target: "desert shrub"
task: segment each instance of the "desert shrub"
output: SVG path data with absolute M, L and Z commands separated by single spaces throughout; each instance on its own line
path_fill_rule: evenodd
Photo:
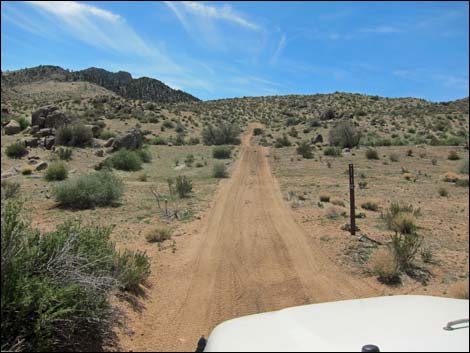
M 335 146 L 339 146 L 342 148 L 351 148 L 359 145 L 361 135 L 360 133 L 351 122 L 347 121 L 343 121 L 338 124 L 330 130 L 329 135 L 329 144 Z
M 184 163 L 188 166 L 192 166 L 192 163 L 194 163 L 195 159 L 193 154 L 188 154 L 185 159 Z
M 145 235 L 146 240 L 151 243 L 156 242 L 160 243 L 166 240 L 171 239 L 172 233 L 172 229 L 168 227 L 158 227 L 148 231 Z
M 201 162 L 197 162 L 195 165 L 196 168 L 201 168 L 205 165 Z
M 17 182 L 12 181 L 8 180 L 2 180 L 1 183 L 1 198 L 2 200 L 12 198 L 18 196 L 20 188 L 20 184 Z
M 463 161 L 459 168 L 459 172 L 463 174 L 467 174 L 468 176 L 469 172 L 469 161 L 468 159 L 464 161 Z
M 178 194 L 180 198 L 184 198 L 189 196 L 188 195 L 192 192 L 192 182 L 190 178 L 186 176 L 177 176 L 175 179 L 175 187 Z
M 23 157 L 28 154 L 28 151 L 23 143 L 19 142 L 15 142 L 6 147 L 6 154 L 9 158 L 18 159 Z
M 57 145 L 72 146 L 76 146 L 81 147 L 91 144 L 93 137 L 92 129 L 82 124 L 75 124 L 73 125 L 65 125 L 58 128 L 56 132 L 55 143 Z
M 428 247 L 421 249 L 420 254 L 421 258 L 424 263 L 432 263 L 434 258 L 434 256 L 432 250 Z
M 286 134 L 285 134 L 281 137 L 277 137 L 275 141 L 274 146 L 277 148 L 279 148 L 291 146 L 291 143 Z
M 64 160 L 67 161 L 71 160 L 72 155 L 73 151 L 71 148 L 65 148 L 61 147 L 56 150 L 57 155 L 59 156 L 60 160 Z
M 108 139 L 116 137 L 116 133 L 115 133 L 109 129 L 105 129 L 107 130 L 102 130 L 99 135 L 99 138 L 104 140 L 108 140 Z
M 455 186 L 462 187 L 469 187 L 469 179 L 460 179 L 455 182 Z
M 345 205 L 344 201 L 340 199 L 336 198 L 331 199 L 331 204 L 338 206 L 344 207 Z
M 158 136 L 156 136 L 151 139 L 150 139 L 149 143 L 153 145 L 167 145 L 167 141 L 164 137 Z
M 345 211 L 339 207 L 335 206 L 329 206 L 325 211 L 325 216 L 330 219 L 335 219 L 341 216 L 345 216 Z
M 104 343 L 111 334 L 116 313 L 109 301 L 110 294 L 117 289 L 132 290 L 148 277 L 149 271 L 147 254 L 127 252 L 123 254 L 118 253 L 114 244 L 110 239 L 111 228 L 83 224 L 78 221 L 69 221 L 56 227 L 53 232 L 42 234 L 31 227 L 28 222 L 21 216 L 22 206 L 17 202 L 8 201 L 1 204 L 1 252 L 2 256 L 1 277 L 1 329 L 2 351 L 6 347 L 12 347 L 18 342 L 22 342 L 22 351 L 74 351 L 91 350 L 92 345 Z M 123 274 L 133 273 L 133 284 Z
M 390 245 L 392 252 L 399 267 L 403 271 L 407 271 L 410 267 L 413 261 L 421 246 L 423 237 L 414 232 L 410 233 L 396 233 L 391 237 L 391 241 Z
M 370 260 L 369 264 L 371 272 L 378 277 L 379 281 L 385 284 L 395 284 L 400 282 L 400 274 L 399 267 L 397 263 L 395 258 L 389 249 L 378 249 L 373 255 Z
M 228 174 L 227 169 L 224 163 L 220 162 L 213 165 L 213 177 L 218 178 L 224 178 L 228 177 Z
M 148 178 L 148 175 L 146 173 L 142 173 L 138 176 L 138 180 L 142 182 L 146 182 Z
M 408 149 L 406 153 L 407 156 L 412 157 L 414 152 L 413 151 L 412 149 Z
M 121 290 L 133 292 L 137 291 L 141 283 L 145 283 L 151 273 L 150 266 L 150 260 L 147 254 L 142 251 L 131 251 L 126 249 L 122 252 L 118 253 L 114 258 L 115 275 L 119 284 Z
M 406 180 L 410 180 L 412 179 L 414 175 L 412 173 L 406 172 L 408 173 L 404 173 L 403 176 Z
M 220 159 L 227 159 L 231 157 L 231 152 L 232 148 L 229 146 L 218 146 L 214 147 L 212 152 L 213 158 Z
M 443 180 L 446 182 L 457 182 L 459 180 L 459 176 L 455 173 L 451 172 L 447 172 L 444 176 Z
M 302 141 L 297 148 L 297 153 L 300 155 L 304 158 L 309 159 L 313 158 L 313 149 L 311 145 L 308 141 Z
M 385 221 L 388 229 L 398 232 L 409 229 L 409 231 L 414 231 L 415 228 L 414 223 L 414 217 L 418 217 L 421 213 L 420 207 L 416 209 L 415 207 L 409 204 L 404 204 L 396 202 L 392 202 L 388 208 L 381 214 L 381 218 Z M 403 215 L 407 215 L 411 217 L 403 217 Z
M 22 116 L 18 117 L 17 117 L 13 120 L 15 120 L 19 123 L 21 130 L 25 130 L 27 127 L 31 125 L 31 123 L 26 117 Z
M 439 195 L 442 197 L 446 197 L 448 196 L 448 192 L 447 189 L 446 189 L 442 187 L 441 186 L 438 190 Z
M 240 131 L 239 127 L 232 123 L 222 123 L 217 126 L 209 125 L 203 129 L 202 134 L 202 139 L 204 144 L 209 145 L 236 145 L 240 144 L 240 140 L 239 135 L 241 131 Z
M 435 165 L 433 166 L 437 165 L 437 159 L 435 158 L 434 157 L 431 161 L 432 165 Z
M 136 149 L 135 151 L 143 163 L 150 163 L 152 160 L 152 156 L 151 152 L 147 149 L 146 148 Z
M 55 187 L 54 192 L 55 200 L 61 206 L 76 209 L 82 209 L 91 208 L 99 206 L 105 206 L 116 205 L 122 197 L 124 186 L 121 180 L 111 172 L 107 170 L 81 176 L 73 180 L 65 181 L 60 183 Z
M 389 159 L 393 162 L 397 162 L 399 161 L 399 157 L 398 154 L 394 153 L 393 153 L 389 155 Z
M 326 194 L 322 194 L 324 193 L 320 194 L 319 198 L 321 202 L 330 202 L 330 195 Z
M 33 173 L 33 169 L 30 167 L 24 167 L 21 172 L 22 175 L 31 175 Z
M 456 283 L 452 285 L 449 291 L 450 292 L 452 297 L 455 298 L 460 299 L 464 299 L 468 300 L 469 298 L 469 284 L 468 279 L 465 281 L 456 282 Z
M 342 153 L 340 148 L 336 147 L 328 146 L 323 151 L 324 155 L 327 156 L 332 156 L 334 157 L 341 156 Z
M 263 133 L 263 129 L 259 128 L 254 128 L 253 133 L 254 136 L 262 135 Z
M 453 150 L 454 151 L 450 151 L 448 155 L 448 160 L 459 160 L 460 158 L 460 157 L 457 152 Z
M 65 164 L 61 162 L 54 162 L 56 163 L 51 163 L 47 169 L 46 170 L 44 176 L 47 181 L 57 181 L 64 180 L 68 177 L 68 172 L 67 168 Z
M 123 148 L 118 151 L 108 158 L 107 162 L 114 168 L 119 170 L 130 171 L 136 171 L 142 169 L 142 159 L 137 151 L 132 151 Z
M 164 120 L 162 124 L 163 127 L 166 128 L 170 128 L 170 129 L 174 127 L 174 123 L 172 121 L 168 120 Z
M 378 160 L 379 158 L 379 156 L 377 150 L 368 148 L 370 149 L 367 149 L 365 154 L 367 159 L 372 160 Z
M 379 207 L 378 203 L 376 200 L 372 200 L 370 199 L 361 203 L 361 207 L 364 209 L 372 211 L 378 211 Z
M 190 137 L 187 142 L 188 145 L 198 145 L 200 143 L 200 139 L 196 137 Z
M 298 137 L 298 132 L 294 126 L 293 125 L 289 131 L 288 130 L 288 135 L 295 138 Z

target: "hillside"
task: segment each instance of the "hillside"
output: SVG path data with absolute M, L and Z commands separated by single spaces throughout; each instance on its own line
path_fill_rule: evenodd
M 28 85 L 35 83 L 56 82 L 86 82 L 94 84 L 111 91 L 125 98 L 138 99 L 163 103 L 170 103 L 194 101 L 198 101 L 198 99 L 187 93 L 179 90 L 174 90 L 158 80 L 146 77 L 135 79 L 127 72 L 121 71 L 114 73 L 98 68 L 94 67 L 79 71 L 69 71 L 57 66 L 50 66 L 46 65 L 9 72 L 2 72 L 2 97 L 4 93 L 10 97 L 15 90 L 28 91 Z M 74 90 L 73 86 L 60 85 L 69 91 Z M 63 94 L 60 88 L 56 93 Z M 22 89 L 25 85 L 26 89 Z

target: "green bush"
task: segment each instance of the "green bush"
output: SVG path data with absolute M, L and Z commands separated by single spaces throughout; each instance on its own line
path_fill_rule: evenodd
M 396 202 L 392 202 L 388 208 L 383 213 L 382 211 L 381 217 L 385 222 L 389 230 L 400 231 L 400 229 L 408 229 L 412 232 L 415 228 L 414 223 L 414 217 L 418 217 L 421 213 L 420 208 L 416 209 L 411 205 L 407 204 L 403 204 Z M 406 217 L 401 220 L 403 214 L 408 215 L 413 217 Z
M 362 201 L 361 206 L 362 208 L 367 210 L 374 211 L 378 211 L 379 207 L 378 202 L 374 200 L 367 200 L 363 202 Z
M 372 149 L 368 148 L 370 149 L 367 149 L 365 155 L 366 153 L 366 158 L 370 160 L 378 160 L 379 158 L 379 156 L 377 150 Z
M 455 182 L 455 186 L 462 187 L 469 187 L 469 179 L 460 179 Z
M 448 157 L 449 160 L 459 160 L 460 158 L 460 157 L 456 151 L 450 151 Z
M 147 149 L 146 148 L 136 149 L 135 151 L 143 163 L 150 163 L 152 160 L 152 156 L 151 152 Z
M 142 160 L 138 152 L 122 148 L 107 159 L 106 163 L 107 163 L 114 168 L 119 170 L 128 171 L 136 171 L 142 169 Z
M 411 267 L 412 263 L 422 244 L 422 236 L 415 233 L 403 234 L 399 233 L 395 233 L 391 238 L 391 243 L 390 245 L 392 252 L 399 267 L 401 271 L 406 271 Z
M 28 151 L 23 143 L 19 142 L 15 142 L 6 147 L 6 154 L 9 158 L 18 159 L 23 157 L 28 154 Z
M 302 141 L 297 148 L 297 153 L 303 157 L 304 158 L 309 159 L 313 158 L 313 149 L 311 145 L 308 141 Z
M 125 291 L 136 292 L 139 288 L 141 283 L 145 283 L 151 273 L 150 266 L 150 261 L 146 252 L 140 251 L 134 252 L 126 249 L 122 252 L 118 253 L 114 258 L 115 275 L 119 284 L 120 289 Z
M 14 198 L 14 197 L 18 196 L 20 188 L 20 184 L 17 182 L 6 180 L 1 180 L 1 195 L 2 203 L 4 199 Z
M 175 179 L 175 187 L 178 194 L 180 198 L 184 198 L 189 196 L 188 195 L 192 192 L 192 182 L 190 178 L 186 176 L 177 176 Z
M 102 130 L 99 135 L 99 138 L 105 140 L 107 140 L 111 138 L 115 138 L 116 137 L 116 133 L 115 133 L 109 129 L 105 129 L 107 130 Z
M 279 148 L 291 146 L 291 143 L 288 138 L 286 134 L 285 134 L 281 137 L 276 138 L 274 146 L 277 148 Z
M 221 162 L 219 163 L 214 164 L 213 171 L 213 177 L 218 178 L 224 178 L 228 177 L 228 175 L 226 167 L 224 163 Z
M 67 168 L 65 164 L 61 162 L 56 162 L 51 164 L 50 164 L 48 168 L 46 170 L 44 176 L 47 181 L 59 181 L 64 180 L 68 177 L 68 172 Z
M 65 181 L 58 184 L 54 190 L 55 201 L 61 206 L 76 209 L 84 209 L 102 206 L 116 205 L 122 198 L 124 186 L 121 180 L 110 171 L 101 171 L 95 173 L 81 176 L 73 180 Z
M 262 135 L 263 133 L 263 129 L 259 128 L 254 128 L 253 133 L 254 136 Z
M 22 209 L 21 203 L 9 201 L 1 204 L 1 252 L 2 256 L 1 277 L 1 332 L 2 350 L 12 350 L 19 341 L 23 344 L 15 349 L 27 351 L 90 351 L 98 345 L 103 344 L 112 333 L 117 311 L 109 303 L 110 294 L 117 289 L 134 290 L 149 276 L 149 260 L 146 254 L 127 252 L 119 254 L 110 238 L 111 228 L 81 224 L 79 221 L 70 221 L 56 227 L 55 231 L 43 234 L 31 227 L 21 215 Z
M 170 128 L 170 129 L 174 127 L 174 123 L 173 122 L 169 120 L 164 120 L 162 126 L 165 128 Z
M 229 159 L 231 156 L 231 152 L 232 148 L 229 146 L 217 146 L 213 148 L 213 158 L 220 159 Z
M 202 134 L 202 139 L 204 144 L 209 145 L 236 145 L 240 144 L 240 140 L 239 135 L 241 131 L 235 124 L 231 123 L 222 123 L 217 126 L 209 125 L 203 129 Z
M 82 124 L 74 124 L 72 125 L 65 125 L 57 129 L 56 133 L 55 142 L 56 145 L 72 146 L 81 147 L 89 145 L 92 141 L 93 137 L 92 129 Z
M 335 146 L 339 146 L 342 148 L 351 148 L 359 145 L 361 137 L 360 133 L 350 121 L 344 121 L 339 123 L 329 131 L 329 144 Z
M 463 162 L 460 166 L 459 168 L 459 172 L 463 174 L 467 174 L 468 176 L 469 172 L 469 161 L 468 159 L 464 161 Z
M 188 166 L 192 166 L 193 162 L 194 164 L 195 159 L 193 154 L 188 154 L 185 159 L 184 163 Z
M 167 145 L 167 142 L 165 138 L 164 137 L 156 136 L 149 141 L 150 144 L 155 145 Z
M 17 117 L 13 120 L 15 120 L 19 123 L 21 130 L 25 130 L 27 127 L 31 125 L 31 124 L 30 120 L 25 117 L 21 116 L 19 117 Z
M 187 142 L 188 145 L 198 145 L 200 143 L 200 139 L 196 137 L 190 137 Z
M 342 153 L 340 148 L 336 147 L 328 146 L 323 151 L 324 155 L 327 156 L 335 156 L 333 157 L 341 156 Z
M 63 148 L 61 147 L 56 150 L 56 151 L 60 159 L 60 160 L 64 160 L 68 161 L 71 160 L 72 155 L 73 151 L 71 148 Z

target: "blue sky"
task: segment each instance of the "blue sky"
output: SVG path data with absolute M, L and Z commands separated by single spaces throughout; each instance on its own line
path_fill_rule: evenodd
M 228 97 L 326 93 L 341 91 L 396 97 L 418 97 L 436 101 L 443 101 L 466 97 L 469 93 L 469 2 L 189 2 L 68 2 L 1 1 L 1 70 L 12 70 L 46 64 L 77 70 L 93 66 L 113 71 L 128 71 L 135 77 L 147 76 L 159 79 L 172 87 L 184 90 L 204 100 Z

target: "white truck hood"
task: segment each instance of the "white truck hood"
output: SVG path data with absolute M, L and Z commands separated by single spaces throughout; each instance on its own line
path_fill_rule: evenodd
M 208 338 L 204 352 L 251 351 L 305 351 L 316 352 L 341 351 L 360 352 L 364 345 L 371 344 L 378 346 L 381 351 L 469 351 L 469 333 L 468 322 L 456 325 L 454 330 L 444 330 L 448 322 L 463 319 L 469 319 L 469 300 L 463 300 L 426 296 L 404 295 L 361 299 L 315 304 L 289 308 L 274 312 L 257 314 L 226 321 L 216 327 Z

